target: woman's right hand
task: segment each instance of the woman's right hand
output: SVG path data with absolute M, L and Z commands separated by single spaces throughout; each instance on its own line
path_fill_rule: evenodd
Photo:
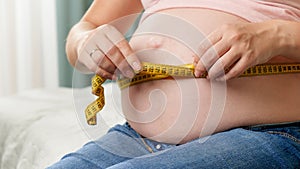
M 119 72 L 126 77 L 132 78 L 134 76 L 134 72 L 139 72 L 141 69 L 141 63 L 137 57 L 134 53 L 128 42 L 120 32 L 114 27 L 108 24 L 103 25 L 95 29 L 85 33 L 84 38 L 81 38 L 77 48 L 78 61 L 91 71 L 100 76 L 107 79 L 116 79 L 116 73 Z

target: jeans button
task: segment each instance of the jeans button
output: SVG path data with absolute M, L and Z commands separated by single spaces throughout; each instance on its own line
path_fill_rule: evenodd
M 161 149 L 161 145 L 159 144 L 157 144 L 156 147 L 157 150 Z

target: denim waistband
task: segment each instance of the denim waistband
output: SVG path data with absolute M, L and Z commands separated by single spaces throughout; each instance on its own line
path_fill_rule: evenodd
M 295 121 L 297 122 L 294 122 L 271 124 L 260 125 L 244 127 L 244 129 L 251 131 L 258 132 L 265 132 L 271 134 L 279 135 L 279 136 L 287 138 L 291 140 L 295 143 L 298 144 L 300 144 L 300 121 Z
M 271 134 L 278 133 L 282 134 L 284 133 L 288 134 L 288 136 L 293 138 L 297 142 L 299 142 L 300 138 L 300 121 L 295 121 L 297 122 L 280 123 L 272 124 L 264 124 L 252 126 L 240 127 L 242 128 L 251 131 L 263 132 L 267 132 Z M 131 128 L 129 124 L 126 122 L 123 126 L 129 130 L 130 130 L 132 134 L 131 135 L 137 138 L 141 139 L 142 143 L 148 150 L 151 153 L 167 149 L 178 145 L 173 144 L 161 143 L 144 137 L 138 134 L 135 130 Z
M 267 124 L 263 124 L 251 126 L 245 126 L 241 128 L 243 128 L 248 130 L 259 131 L 271 129 L 280 128 L 288 128 L 286 127 L 293 128 L 300 128 L 300 121 L 297 121 L 293 122 L 287 122 L 281 123 Z

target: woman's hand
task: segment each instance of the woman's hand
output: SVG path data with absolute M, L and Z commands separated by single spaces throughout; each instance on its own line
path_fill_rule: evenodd
M 132 50 L 127 41 L 121 33 L 114 27 L 110 25 L 106 24 L 99 27 L 93 30 L 84 33 L 83 38 L 79 38 L 80 40 L 77 49 L 78 61 L 91 71 L 107 79 L 116 79 L 116 70 L 120 71 L 124 76 L 131 78 L 134 76 L 134 72 L 140 71 L 141 67 L 141 63 Z
M 280 36 L 278 28 L 273 25 L 271 21 L 258 23 L 242 23 L 225 25 L 211 33 L 203 43 L 201 43 L 199 51 L 199 57 L 195 57 L 195 76 L 198 77 L 207 71 L 209 79 L 226 80 L 234 78 L 242 74 L 246 69 L 255 65 L 265 63 L 273 57 L 279 54 L 279 46 Z

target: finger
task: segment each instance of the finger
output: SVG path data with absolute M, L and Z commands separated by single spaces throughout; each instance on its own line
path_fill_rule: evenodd
M 130 46 L 128 42 L 126 41 L 128 40 L 123 40 L 121 41 L 117 44 L 117 45 L 120 50 L 125 57 L 127 61 L 130 65 L 132 69 L 136 72 L 142 71 L 141 70 L 142 68 L 141 63 L 137 56 L 135 55 Z
M 218 29 L 219 30 L 216 30 L 209 34 L 200 44 L 198 50 L 198 55 L 201 56 L 210 48 L 215 44 L 221 40 L 223 35 L 222 36 L 222 32 Z
M 81 53 L 78 57 L 78 61 L 84 65 L 91 71 L 94 73 L 97 71 L 98 67 L 98 66 L 90 56 L 90 53 L 89 53 L 85 51 L 83 51 L 82 54 Z
M 108 72 L 112 74 L 114 74 L 116 67 L 111 61 L 111 60 L 106 57 L 100 49 L 96 49 L 98 50 L 93 50 L 95 51 L 90 54 L 92 55 L 90 55 L 94 62 L 100 67 Z
M 116 66 L 113 64 L 111 60 L 106 57 L 104 57 L 99 63 L 98 61 L 98 66 L 102 68 L 108 72 L 112 74 L 115 74 L 116 70 Z
M 222 40 L 218 42 L 213 46 L 203 55 L 201 59 L 207 70 L 221 57 L 230 50 L 231 46 L 231 44 L 226 42 L 225 40 Z
M 230 47 L 230 46 L 225 44 L 221 42 L 217 43 L 216 45 L 212 47 L 203 55 L 195 68 L 195 76 L 197 77 L 201 76 L 210 70 L 213 65 L 217 62 L 219 58 L 227 52 Z
M 192 56 L 194 61 L 193 62 L 194 65 L 196 66 L 196 65 L 200 60 L 200 58 L 195 54 Z
M 90 58 L 85 59 L 85 62 L 83 63 L 90 71 L 95 72 L 97 71 L 98 67 L 96 63 Z
M 75 64 L 82 64 L 90 71 L 94 73 L 97 69 L 98 67 L 96 63 L 94 61 L 91 56 L 93 56 L 95 54 L 99 54 L 98 48 L 89 40 L 80 48 L 80 51 L 78 51 L 78 55 L 77 62 L 79 62 Z
M 241 56 L 235 52 L 237 51 L 233 49 L 231 49 L 226 53 L 222 56 L 222 57 L 218 59 L 214 65 L 209 69 L 208 74 L 210 79 L 215 79 L 225 75 L 227 69 L 228 70 Z
M 202 61 L 203 68 L 201 68 L 201 70 L 206 69 L 204 70 L 209 70 L 214 63 L 219 59 L 219 55 L 216 52 L 215 48 L 213 47 L 212 47 L 208 49 L 205 53 L 200 59 L 201 63 Z
M 109 25 L 104 29 L 107 37 L 120 51 L 125 58 L 132 69 L 136 71 L 140 71 L 141 69 L 141 63 L 137 57 L 134 53 L 128 42 L 124 37 L 117 29 L 112 26 L 109 26 Z
M 108 60 L 110 62 L 107 58 L 106 60 L 102 51 L 96 47 L 96 49 L 92 50 L 92 52 L 85 58 L 85 62 L 86 66 L 91 68 L 94 73 L 99 75 L 99 76 L 103 77 L 107 79 L 112 79 L 113 75 L 113 73 L 109 72 L 105 71 L 107 70 L 100 67 L 101 64 L 100 63 L 101 61 L 103 64 L 103 61 Z M 103 67 L 107 67 L 109 66 L 105 66 Z
M 100 66 L 103 69 L 107 72 L 113 73 L 117 67 L 118 68 L 124 76 L 131 78 L 134 76 L 134 73 L 130 66 L 126 61 L 124 57 L 117 47 L 113 44 L 103 32 L 100 33 L 95 35 L 93 39 L 95 42 L 98 49 L 102 51 L 103 55 L 98 58 L 97 57 L 97 62 Z M 98 29 L 102 31 L 104 30 L 102 29 Z
M 242 58 L 229 70 L 228 74 L 227 72 L 223 79 L 225 80 L 229 80 L 237 77 L 244 73 L 244 70 L 245 72 L 247 68 L 251 67 L 247 61 L 247 59 L 243 58 Z
M 101 77 L 108 79 L 114 79 L 115 77 L 112 73 L 108 72 L 104 69 L 100 67 L 99 66 L 95 72 L 95 73 Z
M 200 59 L 196 64 L 194 71 L 195 78 L 196 76 L 197 78 L 200 77 L 204 77 L 205 73 L 206 72 L 205 67 Z
M 113 73 L 108 72 L 102 68 L 99 67 L 99 63 L 104 60 L 105 57 L 103 57 L 104 55 L 102 51 L 96 46 L 97 47 L 91 47 L 96 45 L 86 45 L 85 47 L 85 51 L 78 57 L 80 57 L 79 60 L 83 60 L 82 63 L 93 72 L 98 75 L 107 79 L 113 79 Z M 90 51 L 92 52 L 87 52 Z M 92 49 L 94 50 L 91 50 Z
M 131 78 L 133 78 L 134 74 L 134 72 L 128 63 L 124 58 L 124 57 L 120 51 L 115 45 L 107 54 L 107 56 L 110 60 L 110 61 L 114 63 L 114 64 L 121 72 L 124 76 Z

